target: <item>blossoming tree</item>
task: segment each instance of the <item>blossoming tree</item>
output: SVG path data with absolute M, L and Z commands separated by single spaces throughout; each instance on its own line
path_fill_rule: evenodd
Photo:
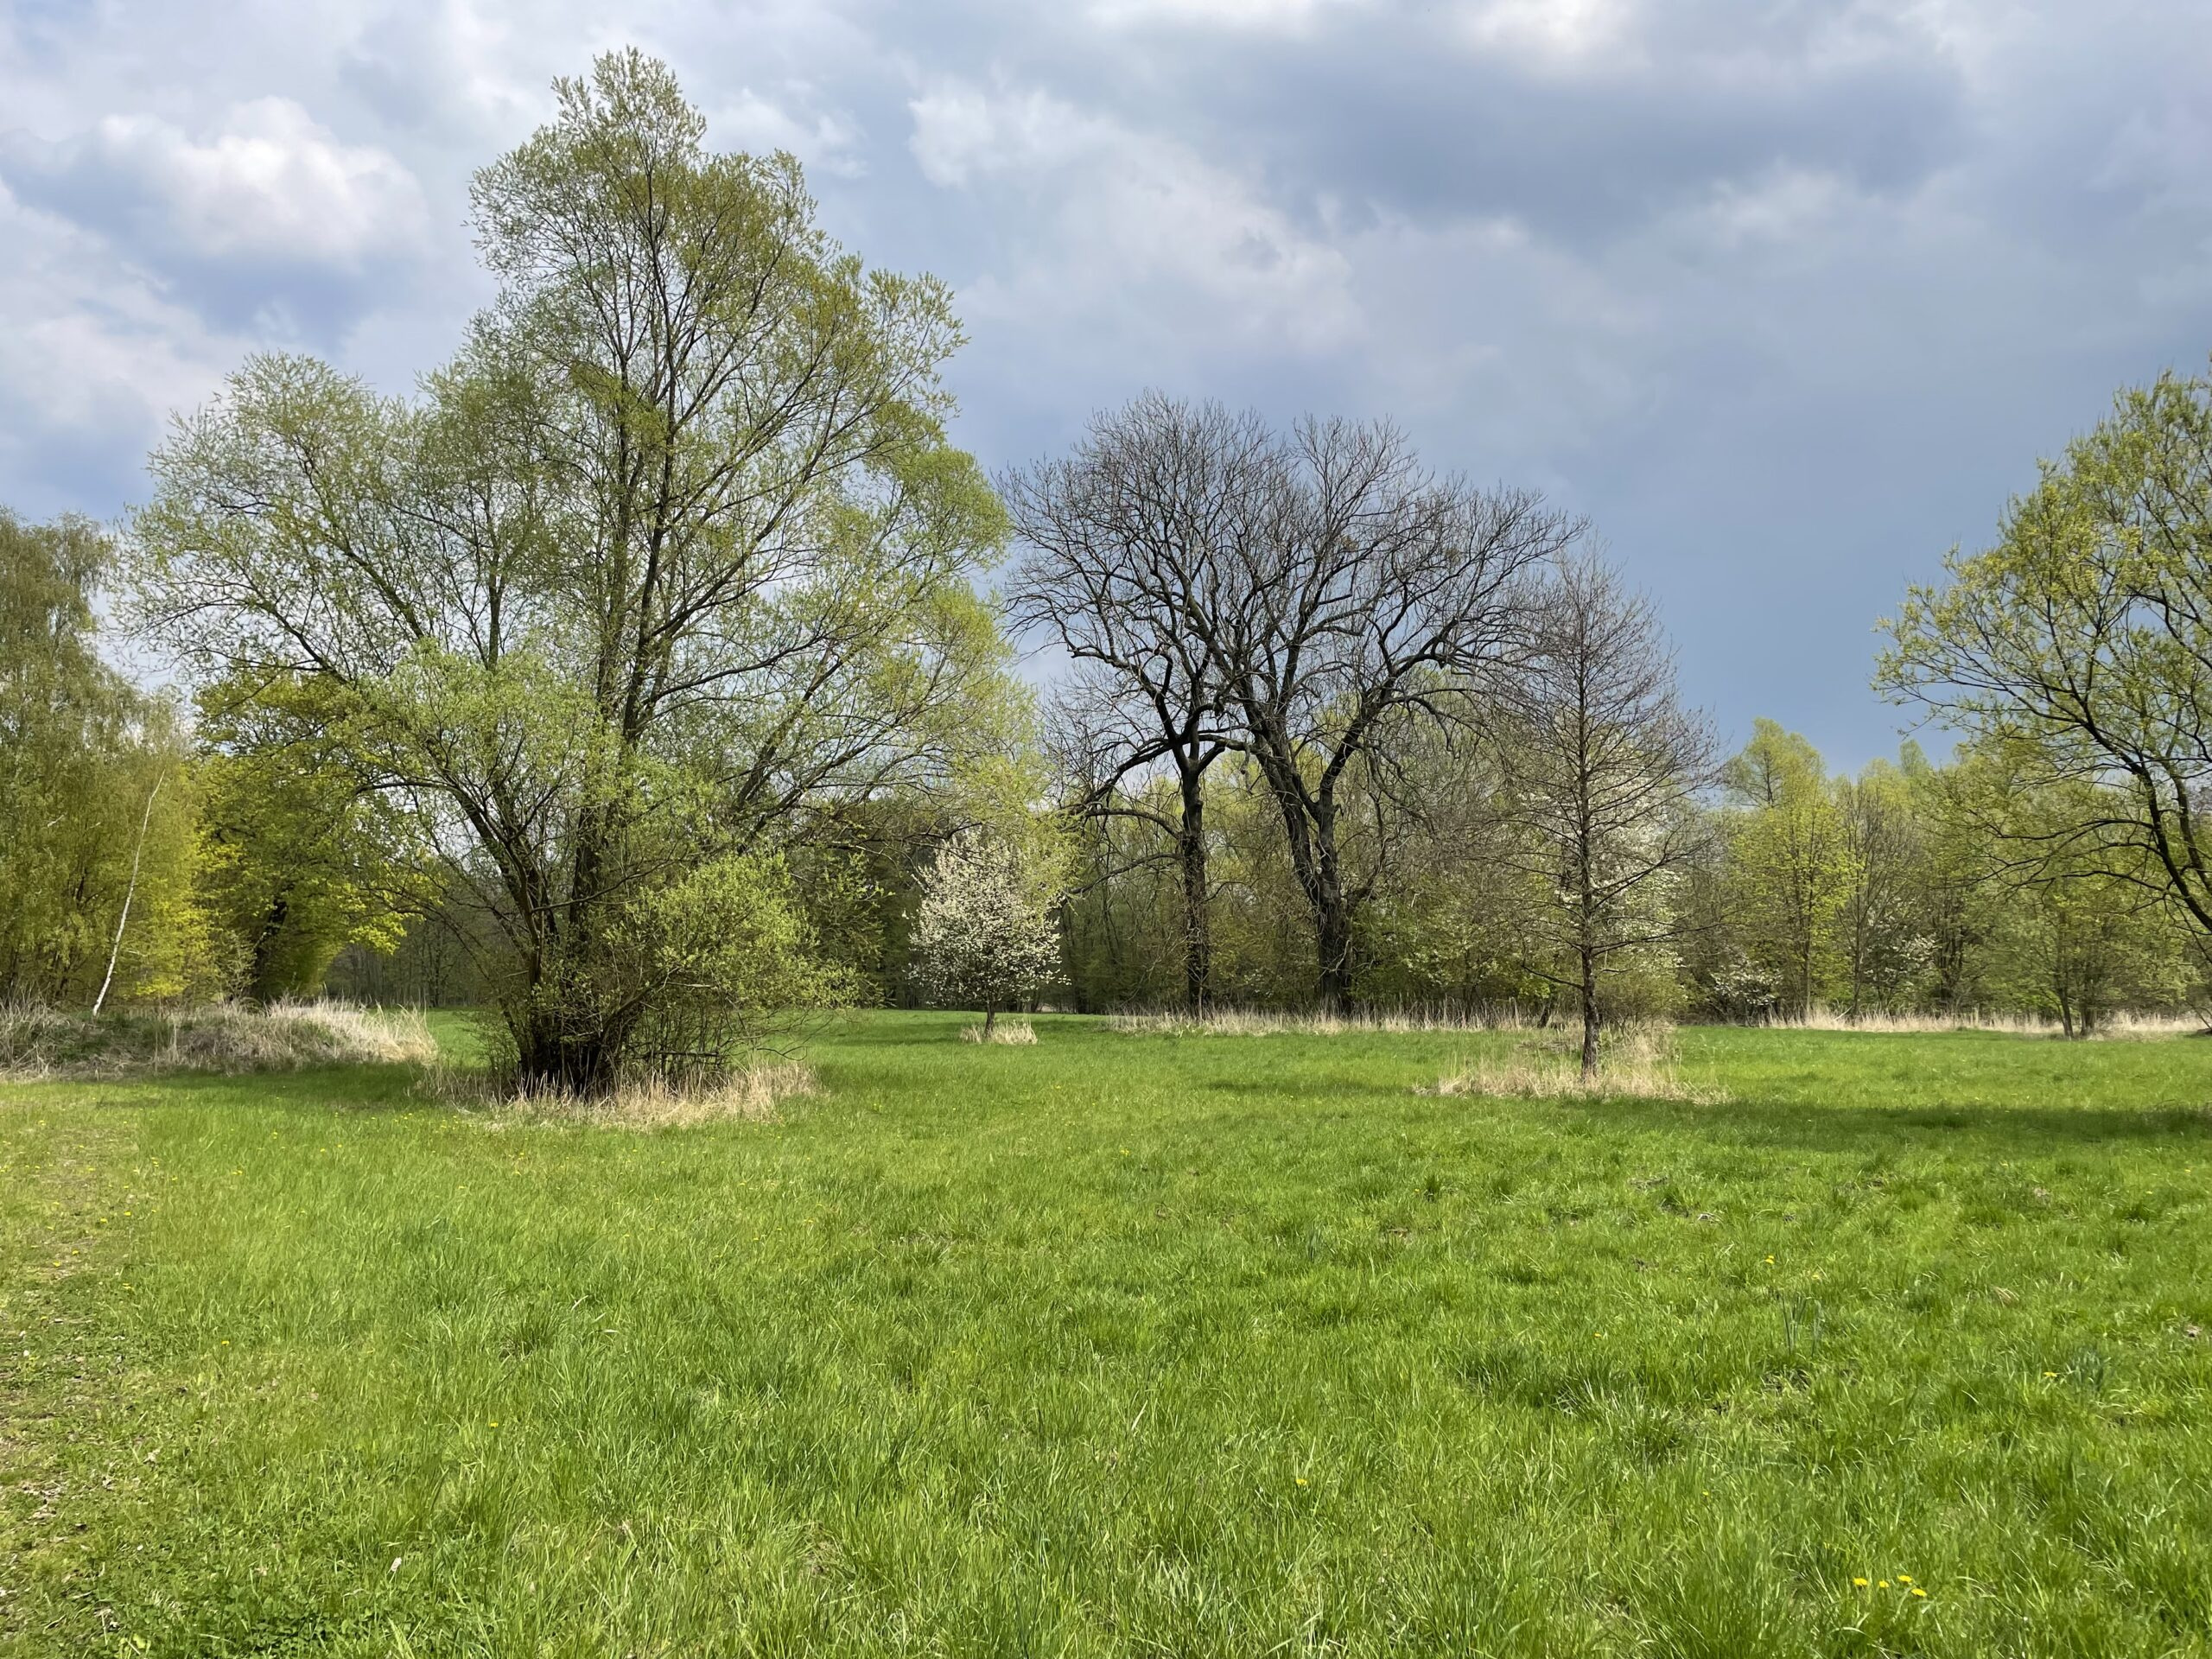
M 972 828 L 959 832 L 940 849 L 926 876 L 913 941 L 918 981 L 933 1000 L 944 1006 L 982 1007 L 986 1039 L 993 1033 L 998 1012 L 1023 1001 L 1055 977 L 1060 963 L 1056 912 L 1066 892 L 1063 861 L 1053 849 L 985 829 Z

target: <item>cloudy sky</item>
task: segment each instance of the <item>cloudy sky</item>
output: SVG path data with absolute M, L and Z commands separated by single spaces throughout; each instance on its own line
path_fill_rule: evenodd
M 1801 728 L 1847 764 L 1892 747 L 1897 718 L 1866 690 L 1876 619 L 1955 542 L 1979 543 L 2042 454 L 2100 416 L 2114 387 L 2212 353 L 2212 9 L 2199 0 L 967 0 L 905 6 L 855 1 L 601 4 L 263 0 L 0 0 L 0 500 L 25 513 L 113 512 L 142 493 L 141 458 L 165 421 L 257 346 L 312 349 L 396 391 L 444 354 L 485 293 L 463 226 L 467 174 L 545 118 L 549 80 L 626 41 L 668 58 L 727 148 L 790 148 L 805 162 L 830 230 L 874 263 L 935 271 L 957 285 L 973 344 L 953 367 L 964 441 L 994 467 L 1060 446 L 1093 408 L 1151 385 L 1265 408 L 1394 416 L 1438 464 L 1541 487 L 1592 515 L 1618 556 L 1664 603 L 1692 689 L 1738 734 L 1763 713 Z

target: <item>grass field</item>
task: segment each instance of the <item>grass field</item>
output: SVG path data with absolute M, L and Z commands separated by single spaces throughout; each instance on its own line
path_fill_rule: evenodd
M 829 1028 L 812 1049 L 825 1093 L 785 1104 L 783 1122 L 639 1132 L 486 1122 L 418 1099 L 400 1068 L 0 1089 L 0 1651 L 43 1655 L 1344 1654 L 2179 1654 L 2212 1647 L 2212 1043 L 1701 1031 L 1684 1033 L 1684 1069 L 1727 1090 L 1728 1104 L 1424 1097 L 1486 1040 L 1458 1034 L 1143 1037 L 1047 1018 L 1033 1048 L 959 1044 L 955 1016 L 876 1015 Z

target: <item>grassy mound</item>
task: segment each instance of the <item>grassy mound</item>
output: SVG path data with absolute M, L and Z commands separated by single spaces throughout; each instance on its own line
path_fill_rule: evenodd
M 420 1014 L 321 1001 L 274 1005 L 262 1009 L 226 1003 L 171 1012 L 122 1011 L 93 1014 L 34 1005 L 0 1006 L 0 1077 L 97 1078 L 187 1071 L 242 1074 L 329 1065 L 425 1062 L 435 1057 L 436 1046 Z

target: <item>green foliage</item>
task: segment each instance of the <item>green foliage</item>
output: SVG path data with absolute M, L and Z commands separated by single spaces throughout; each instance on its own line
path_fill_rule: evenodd
M 868 270 L 821 232 L 793 159 L 715 153 L 664 65 L 624 52 L 557 86 L 556 118 L 475 180 L 477 238 L 499 291 L 455 357 L 412 399 L 387 399 L 312 359 L 253 359 L 153 457 L 156 497 L 136 518 L 141 616 L 202 683 L 277 687 L 317 710 L 315 798 L 326 758 L 343 760 L 356 794 L 382 796 L 475 919 L 456 935 L 474 942 L 523 1071 L 550 1087 L 602 1090 L 629 1065 L 660 1015 L 637 1000 L 675 982 L 637 969 L 636 918 L 722 860 L 778 853 L 899 791 L 936 791 L 1005 737 L 1007 649 L 970 580 L 1004 538 L 1004 515 L 974 461 L 948 442 L 942 366 L 962 338 L 941 283 Z M 306 962 L 356 928 L 342 893 L 327 896 L 294 954 Z
M 1846 900 L 1849 879 L 1844 824 L 1820 755 L 1805 739 L 1762 718 L 1747 747 L 1730 763 L 1725 775 L 1732 810 L 1724 823 L 1732 883 L 1729 895 L 1747 965 L 1783 1010 L 1808 1012 L 1833 988 L 1835 967 L 1834 925 Z
M 636 1031 L 629 1047 L 632 1065 L 650 1075 L 664 1077 L 721 1071 L 735 1056 L 758 1050 L 790 1028 L 792 1010 L 830 1007 L 850 995 L 844 978 L 817 960 L 814 938 L 801 913 L 781 861 L 772 855 L 732 855 L 684 870 L 668 884 L 632 894 L 611 936 L 614 971 L 601 982 L 636 1007 Z M 610 1024 L 626 1017 L 619 1009 L 607 1016 Z
M 0 1651 L 147 1654 L 1008 1654 L 1676 1655 L 2163 1656 L 2193 1652 L 2212 1619 L 2212 1044 L 1719 1030 L 1683 1033 L 1680 1065 L 1731 1103 L 1440 1099 L 1414 1090 L 1508 1044 L 1471 1034 L 1138 1038 L 1046 1015 L 1033 1048 L 961 1048 L 955 1016 L 875 1014 L 830 1029 L 807 1050 L 825 1093 L 785 1105 L 783 1122 L 652 1133 L 493 1125 L 423 1102 L 397 1067 L 248 1080 L 0 1089 Z
M 340 949 L 356 944 L 389 953 L 405 934 L 409 912 L 420 911 L 429 893 L 410 861 L 406 826 L 386 798 L 359 788 L 357 769 L 315 705 L 312 682 L 211 686 L 200 698 L 201 830 L 207 854 L 201 880 L 208 905 L 237 943 L 239 988 L 263 1002 L 318 995 Z
M 162 998 L 206 993 L 222 978 L 214 941 L 194 899 L 201 855 L 192 807 L 195 786 L 188 749 L 169 707 L 139 693 L 98 654 L 93 601 L 112 563 L 112 548 L 95 526 L 80 518 L 30 526 L 0 510 L 0 998 L 89 1004 L 101 984 L 111 950 L 118 957 L 115 996 Z M 116 936 L 136 861 L 140 879 L 118 951 Z
M 2109 417 L 2044 467 L 2037 487 L 2010 505 L 1993 546 L 1948 560 L 1946 586 L 1914 588 L 1895 621 L 1877 683 L 1898 700 L 1917 702 L 1984 746 L 2001 748 L 2041 786 L 2099 785 L 2101 809 L 2069 835 L 2069 854 L 2088 848 L 2118 880 L 2150 885 L 2212 934 L 2212 841 L 2200 818 L 2202 792 L 2212 774 L 2212 379 L 2168 374 L 2149 387 L 2123 391 Z

